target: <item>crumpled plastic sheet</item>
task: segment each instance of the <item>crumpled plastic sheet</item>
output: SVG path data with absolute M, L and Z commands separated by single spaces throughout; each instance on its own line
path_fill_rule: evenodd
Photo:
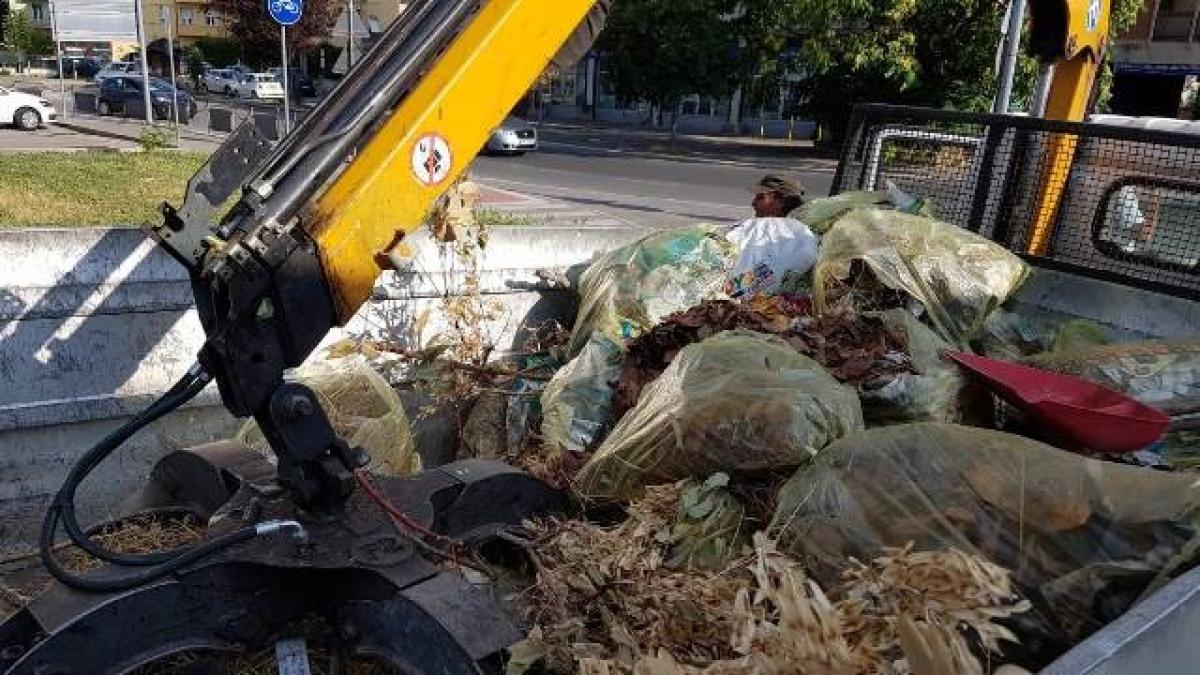
M 672 313 L 689 308 L 707 299 L 720 297 L 736 254 L 734 246 L 717 232 L 717 228 L 705 224 L 657 232 L 636 242 L 604 254 L 583 273 L 580 282 L 581 303 L 567 353 L 572 358 L 585 347 L 596 331 L 618 344 L 638 336 Z
M 286 379 L 308 386 L 315 392 L 333 427 L 353 447 L 362 447 L 371 457 L 370 472 L 384 476 L 402 476 L 420 472 L 422 466 L 409 421 L 399 396 L 362 355 L 355 355 L 342 358 L 311 362 L 291 372 Z M 248 446 L 261 452 L 274 462 L 275 457 L 256 422 L 250 419 L 239 431 L 237 438 Z
M 761 472 L 797 466 L 810 460 L 832 441 L 863 429 L 861 406 L 853 390 L 838 383 L 821 366 L 778 338 L 748 331 L 729 331 L 683 349 L 664 373 L 645 389 L 636 407 L 626 414 L 576 477 L 576 489 L 584 496 L 598 498 L 626 498 L 635 496 L 647 485 L 669 483 L 688 478 L 704 478 L 718 472 Z
M 1078 349 L 1057 351 L 1031 358 L 1023 361 L 1028 365 L 1059 373 L 1075 376 L 1125 393 L 1145 404 L 1159 409 L 1171 415 L 1181 415 L 1200 412 L 1200 340 L 1180 341 L 1149 341 L 1095 346 Z
M 576 358 L 556 372 L 541 394 L 542 422 L 542 433 L 549 449 L 557 454 L 565 451 L 582 452 L 589 448 L 600 432 L 609 416 L 613 398 L 613 390 L 610 385 L 619 375 L 624 355 L 620 347 L 603 334 L 595 333 Z
M 1063 451 L 1026 438 L 980 428 L 924 423 L 879 428 L 835 442 L 796 474 L 781 491 L 770 531 L 780 537 L 783 549 L 797 556 L 820 583 L 835 583 L 850 556 L 865 561 L 885 548 L 914 544 L 917 551 L 954 547 L 1013 570 L 1018 589 L 1036 605 L 1029 624 L 1017 629 L 1028 649 L 1060 653 L 1126 611 L 1140 596 L 1187 569 L 1195 555 L 1200 487 L 1194 477 L 1099 461 Z
M 816 306 L 822 313 L 828 309 L 827 295 L 831 282 L 849 280 L 855 262 L 864 264 L 879 283 L 892 290 L 901 291 L 921 303 L 938 334 L 952 344 L 965 349 L 971 340 L 980 335 L 986 318 L 1020 288 L 1029 275 L 1029 268 L 1020 258 L 997 244 L 957 226 L 920 216 L 876 209 L 857 209 L 842 216 L 823 238 L 820 257 L 814 270 L 813 287 Z

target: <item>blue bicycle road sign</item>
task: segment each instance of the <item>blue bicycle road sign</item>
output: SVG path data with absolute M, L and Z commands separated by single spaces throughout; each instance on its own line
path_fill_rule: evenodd
M 282 26 L 289 26 L 294 25 L 300 21 L 303 11 L 303 0 L 267 0 L 267 5 L 269 13 L 272 19 Z

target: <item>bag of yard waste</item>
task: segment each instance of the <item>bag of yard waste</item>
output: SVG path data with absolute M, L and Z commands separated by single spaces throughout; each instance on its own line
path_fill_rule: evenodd
M 821 366 L 778 338 L 748 331 L 728 331 L 684 348 L 661 376 L 642 391 L 638 404 L 623 417 L 577 476 L 576 487 L 583 496 L 599 498 L 626 498 L 638 494 L 644 486 L 673 482 L 688 478 L 705 478 L 717 472 L 756 472 L 797 466 L 811 459 L 833 440 L 863 429 L 861 407 L 853 390 L 838 383 Z
M 342 358 L 311 362 L 291 372 L 286 379 L 309 386 L 316 394 L 337 433 L 353 447 L 362 447 L 373 458 L 368 470 L 379 475 L 400 476 L 420 472 L 422 467 L 408 419 L 399 396 L 383 378 L 368 363 L 365 357 L 356 355 Z M 274 456 L 257 423 L 251 420 L 244 425 L 238 435 L 238 440 L 266 455 L 274 462 Z
M 942 359 L 941 354 L 951 346 L 905 309 L 893 309 L 879 314 L 889 332 L 905 347 L 906 357 L 916 372 L 903 372 L 862 382 L 857 386 L 867 426 L 914 422 L 981 423 L 987 421 L 993 403 L 985 390 L 976 386 L 955 366 Z
M 836 582 L 851 559 L 869 560 L 888 547 L 914 545 L 917 550 L 959 549 L 1014 571 L 1017 588 L 1035 604 L 1029 623 L 1016 629 L 1028 649 L 1060 653 L 1127 610 L 1143 593 L 1186 568 L 1195 549 L 1200 488 L 1194 476 L 1167 473 L 1086 458 L 1026 438 L 979 428 L 927 423 L 874 429 L 836 442 L 796 473 L 781 491 L 770 531 L 779 536 L 783 549 L 797 556 L 822 584 Z
M 541 395 L 542 415 L 542 432 L 549 449 L 556 454 L 564 451 L 583 452 L 590 446 L 608 417 L 614 392 L 610 385 L 619 375 L 624 356 L 622 349 L 604 335 L 597 332 L 574 359 L 556 373 Z
M 727 234 L 726 238 L 738 247 L 738 255 L 725 290 L 728 295 L 735 298 L 763 293 L 772 294 L 778 292 L 787 275 L 803 276 L 809 272 L 817 259 L 819 240 L 805 224 L 790 218 L 753 218 L 740 224 Z
M 1200 412 L 1200 339 L 1174 342 L 1156 341 L 1103 345 L 1079 349 L 1057 351 L 1027 359 L 1023 363 L 1034 367 L 1081 378 L 1125 393 L 1141 402 L 1174 416 Z
M 985 319 L 1020 287 L 1029 274 L 1028 266 L 1018 257 L 997 244 L 957 226 L 920 216 L 875 209 L 858 209 L 843 216 L 822 239 L 821 252 L 813 277 L 814 302 L 820 311 L 827 310 L 830 285 L 850 280 L 856 263 L 864 265 L 878 283 L 891 290 L 901 292 L 921 303 L 938 333 L 950 343 L 963 348 L 982 331 Z
M 707 299 L 720 297 L 735 254 L 732 244 L 718 234 L 714 226 L 699 225 L 685 228 L 658 232 L 636 242 L 603 255 L 583 273 L 580 283 L 581 303 L 568 350 L 568 356 L 578 355 L 596 331 L 602 333 L 617 344 L 641 334 L 669 314 L 689 308 Z

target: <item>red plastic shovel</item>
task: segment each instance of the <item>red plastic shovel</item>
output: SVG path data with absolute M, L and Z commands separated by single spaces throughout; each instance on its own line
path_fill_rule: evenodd
M 1138 451 L 1161 439 L 1171 421 L 1169 416 L 1120 392 L 1077 378 L 965 353 L 949 352 L 947 356 L 982 380 L 993 392 L 1028 416 L 1033 421 L 1041 424 L 1049 435 L 1077 449 L 1101 453 L 1120 453 Z

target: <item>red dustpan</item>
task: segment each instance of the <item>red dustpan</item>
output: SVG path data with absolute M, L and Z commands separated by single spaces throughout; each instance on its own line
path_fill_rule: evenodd
M 1031 420 L 1041 424 L 1048 434 L 1077 449 L 1103 453 L 1122 453 L 1143 449 L 1160 439 L 1170 423 L 1170 418 L 1162 412 L 1143 404 L 1120 392 L 1077 378 L 965 353 L 948 353 L 947 356 L 978 377 L 997 395 L 1026 414 Z

